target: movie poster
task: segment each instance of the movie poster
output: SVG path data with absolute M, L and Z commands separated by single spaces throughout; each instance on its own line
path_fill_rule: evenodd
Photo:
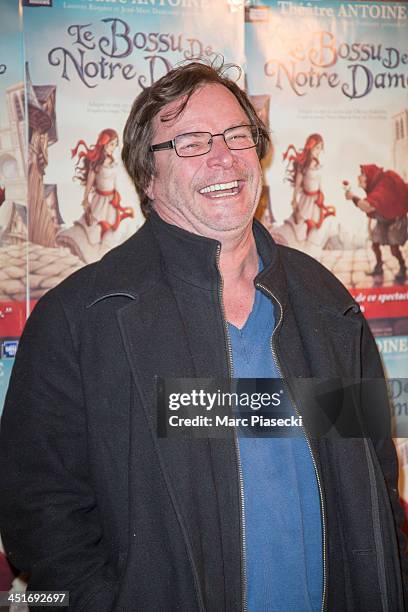
M 130 237 L 143 221 L 134 189 L 120 160 L 122 132 L 134 98 L 179 62 L 198 56 L 213 60 L 221 53 L 226 61 L 243 62 L 244 15 L 226 0 L 161 0 L 83 1 L 79 0 L 44 2 L 25 0 L 24 19 L 27 65 L 26 75 L 29 122 L 29 143 L 28 196 L 30 216 L 29 239 L 34 248 L 29 264 L 30 298 L 35 300 L 81 266 L 98 260 L 108 251 Z M 223 35 L 220 39 L 218 26 L 223 23 Z
M 406 267 L 408 263 L 407 223 L 408 195 L 408 50 L 406 45 L 408 29 L 408 4 L 401 2 L 362 3 L 321 1 L 305 3 L 286 0 L 252 1 L 246 9 L 246 74 L 249 91 L 262 115 L 268 120 L 275 151 L 266 164 L 266 187 L 261 216 L 277 241 L 305 251 L 319 260 L 348 287 L 368 318 L 406 317 L 408 292 Z M 363 211 L 352 202 L 367 198 L 374 210 Z
M 265 166 L 265 187 L 259 215 L 277 241 L 304 251 L 319 260 L 346 285 L 359 304 L 375 335 L 388 377 L 401 378 L 392 385 L 391 394 L 394 429 L 400 461 L 400 492 L 408 513 L 408 448 L 407 405 L 408 387 L 402 378 L 408 373 L 408 285 L 406 269 L 408 262 L 407 221 L 408 201 L 408 50 L 408 4 L 403 2 L 293 2 L 289 0 L 253 0 L 246 9 L 246 75 L 249 92 L 271 131 L 274 149 Z M 363 211 L 352 202 L 366 199 L 376 204 L 375 213 L 369 209 Z

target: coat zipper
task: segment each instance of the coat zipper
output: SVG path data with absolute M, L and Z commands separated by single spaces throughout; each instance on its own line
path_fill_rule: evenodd
M 237 467 L 239 488 L 240 506 L 241 539 L 240 543 L 241 561 L 241 596 L 242 612 L 247 612 L 247 586 L 246 563 L 246 549 L 245 526 L 245 509 L 244 502 L 243 479 L 242 467 L 239 447 L 236 429 L 234 427 L 234 443 Z M 221 245 L 218 245 L 216 255 L 216 262 L 220 280 L 218 287 L 218 294 L 224 329 L 225 345 L 226 343 L 229 378 L 233 379 L 233 362 L 231 342 L 223 302 L 223 279 L 220 270 L 219 260 L 220 260 Z
M 322 522 L 322 548 L 323 570 L 323 587 L 321 612 L 325 612 L 326 608 L 327 588 L 327 544 L 326 517 L 320 473 L 317 464 L 309 437 L 302 424 L 303 434 L 307 444 L 313 464 L 319 491 L 320 503 Z M 282 368 L 274 343 L 274 338 L 276 330 L 281 326 L 283 318 L 283 308 L 280 302 L 272 292 L 262 284 L 257 283 L 256 288 L 261 289 L 265 292 L 278 304 L 280 312 L 279 320 L 272 333 L 270 342 L 272 355 L 282 378 Z M 292 404 L 298 417 L 302 417 L 297 407 L 288 385 L 286 384 Z

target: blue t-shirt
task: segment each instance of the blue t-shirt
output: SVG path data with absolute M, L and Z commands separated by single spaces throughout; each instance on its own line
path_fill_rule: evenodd
M 243 478 L 245 523 L 247 598 L 249 612 L 319 612 L 321 608 L 323 576 L 321 515 L 318 486 L 310 452 L 304 437 L 280 438 L 238 437 Z M 234 378 L 277 378 L 281 376 L 271 354 L 270 340 L 275 324 L 273 304 L 261 291 L 257 290 L 253 309 L 242 330 L 228 323 L 233 356 Z

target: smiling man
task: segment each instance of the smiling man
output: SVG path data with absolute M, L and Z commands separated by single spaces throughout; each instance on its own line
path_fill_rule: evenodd
M 262 181 L 258 156 L 254 148 L 259 140 L 260 125 L 249 125 L 249 118 L 232 93 L 221 84 L 209 84 L 203 86 L 192 94 L 188 104 L 188 111 L 172 121 L 165 118 L 177 111 L 179 100 L 169 104 L 156 116 L 153 123 L 154 141 L 163 140 L 173 148 L 174 131 L 181 132 L 174 138 L 175 153 L 158 153 L 163 150 L 163 144 L 153 144 L 152 150 L 157 152 L 155 160 L 155 173 L 147 190 L 148 197 L 153 201 L 156 212 L 167 222 L 198 234 L 218 238 L 220 232 L 240 232 L 249 228 L 259 199 Z M 203 113 L 203 108 L 218 110 L 210 112 L 206 117 Z M 189 156 L 188 164 L 182 160 Z
M 42 298 L 28 321 L 17 356 L 1 427 L 1 529 L 10 562 L 30 574 L 30 590 L 69 590 L 72 611 L 180 611 L 369 612 L 404 612 L 402 567 L 406 562 L 396 484 L 396 455 L 387 431 L 382 439 L 345 439 L 273 438 L 227 436 L 223 439 L 158 439 L 156 429 L 156 378 L 217 378 L 332 377 L 353 379 L 383 377 L 375 343 L 356 304 L 335 278 L 314 260 L 294 250 L 277 246 L 254 217 L 262 186 L 260 161 L 269 147 L 269 135 L 244 92 L 220 70 L 195 61 L 175 69 L 141 93 L 134 103 L 124 133 L 123 160 L 139 194 L 147 221 L 133 237 L 98 262 L 81 270 Z

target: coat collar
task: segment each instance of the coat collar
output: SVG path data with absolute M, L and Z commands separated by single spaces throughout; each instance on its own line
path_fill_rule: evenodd
M 95 264 L 95 276 L 87 301 L 87 308 L 106 298 L 120 295 L 133 299 L 153 287 L 161 277 L 163 272 L 205 290 L 216 290 L 219 283 L 218 256 L 221 245 L 218 241 L 191 233 L 183 229 L 165 222 L 153 211 L 142 227 L 127 241 L 111 251 Z M 273 286 L 273 292 L 282 304 L 286 301 L 286 285 L 281 267 L 278 249 L 271 236 L 259 222 L 254 220 L 253 229 L 258 251 L 264 263 L 264 268 L 254 281 Z
M 195 286 L 209 290 L 217 289 L 219 281 L 218 259 L 222 244 L 216 240 L 190 233 L 176 226 L 164 222 L 157 213 L 153 212 L 149 219 L 163 258 L 163 266 L 168 273 Z M 279 259 L 276 245 L 270 235 L 260 223 L 254 219 L 253 230 L 258 252 L 264 262 L 264 269 L 253 281 L 268 284 L 273 278 L 274 282 L 274 290 L 278 295 L 283 301 L 286 294 L 286 286 L 283 280 L 283 275 L 278 273 Z
M 87 307 L 109 297 L 122 296 L 134 299 L 152 288 L 163 279 L 163 273 L 205 290 L 217 290 L 219 284 L 218 253 L 221 246 L 218 241 L 194 234 L 164 221 L 153 211 L 142 227 L 127 241 L 104 256 L 95 266 L 94 282 L 89 292 Z M 254 280 L 255 285 L 263 285 L 285 309 L 288 299 L 288 291 L 307 293 L 308 301 L 320 308 L 321 302 L 316 294 L 311 272 L 311 268 L 319 266 L 317 262 L 301 253 L 285 247 L 278 247 L 269 232 L 254 218 L 253 229 L 258 252 L 263 261 L 264 267 Z M 349 308 L 357 306 L 344 288 L 344 299 L 339 299 L 339 292 L 331 292 L 322 287 L 325 293 L 324 299 L 325 309 L 342 316 Z

